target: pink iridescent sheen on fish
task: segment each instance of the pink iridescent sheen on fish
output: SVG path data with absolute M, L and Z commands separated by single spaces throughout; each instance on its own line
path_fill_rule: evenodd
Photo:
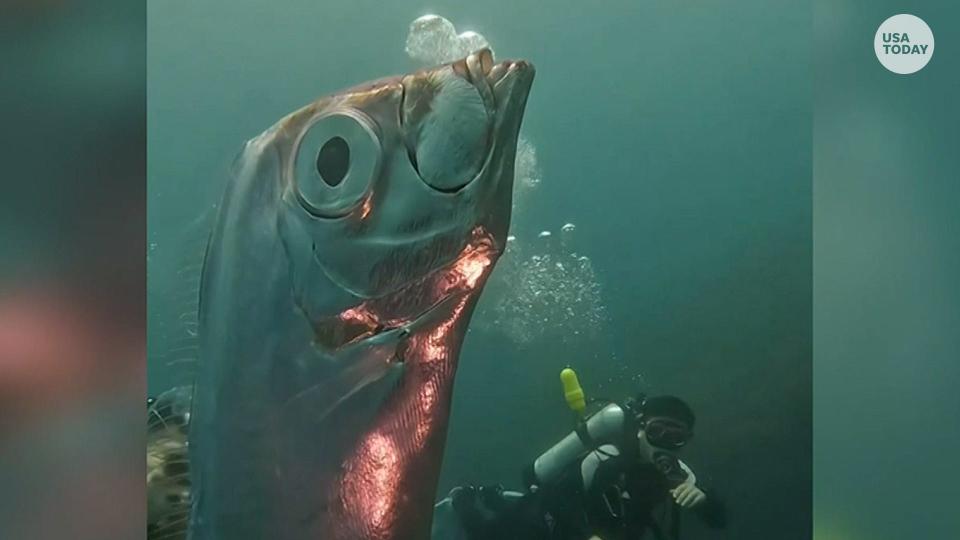
M 201 362 L 194 397 L 189 444 L 194 501 L 189 535 L 195 540 L 414 540 L 428 537 L 459 352 L 478 296 L 505 246 L 510 217 L 517 136 L 535 70 L 525 61 L 495 62 L 486 48 L 456 62 L 407 75 L 380 80 L 325 97 L 285 118 L 245 146 L 223 199 L 207 252 L 202 279 L 199 322 Z

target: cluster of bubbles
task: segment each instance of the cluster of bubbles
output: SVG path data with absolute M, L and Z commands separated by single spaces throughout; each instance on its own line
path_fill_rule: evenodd
M 514 235 L 508 238 L 507 248 L 488 284 L 476 320 L 481 330 L 501 333 L 517 344 L 526 344 L 546 338 L 562 342 L 580 342 L 601 337 L 607 318 L 600 287 L 592 262 L 588 257 L 577 253 L 572 246 L 575 226 L 568 223 L 561 228 L 559 236 L 543 230 L 528 242 L 520 242 Z
M 511 235 L 507 247 L 483 295 L 474 323 L 480 330 L 499 332 L 516 343 L 525 344 L 544 338 L 573 342 L 600 336 L 606 319 L 600 288 L 592 263 L 588 257 L 578 254 L 573 248 L 574 225 L 569 223 L 562 227 L 557 235 L 544 231 L 519 240 Z M 481 34 L 470 31 L 459 33 L 452 22 L 438 15 L 426 15 L 413 21 L 410 26 L 405 51 L 413 61 L 425 66 L 454 61 L 491 44 Z M 513 207 L 514 217 L 524 207 L 530 195 L 541 183 L 542 175 L 534 145 L 521 133 L 519 137 L 516 156 Z
M 430 14 L 417 18 L 411 23 L 406 43 L 406 52 L 411 59 L 424 65 L 436 65 L 460 59 L 475 51 L 489 46 L 487 40 L 479 33 L 468 31 L 458 34 L 453 23 L 444 17 Z

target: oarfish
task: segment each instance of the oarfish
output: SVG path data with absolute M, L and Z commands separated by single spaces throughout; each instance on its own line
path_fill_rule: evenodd
M 200 361 L 191 414 L 189 449 L 193 495 L 190 537 L 195 540 L 412 540 L 428 537 L 459 352 L 475 303 L 505 244 L 509 225 L 517 137 L 535 69 L 526 61 L 495 62 L 486 48 L 450 64 L 366 84 L 320 99 L 288 116 L 244 146 L 223 197 L 205 256 L 199 306 Z

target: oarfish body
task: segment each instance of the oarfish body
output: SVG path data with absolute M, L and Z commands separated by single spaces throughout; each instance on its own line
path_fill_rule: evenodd
M 509 223 L 517 136 L 534 71 L 524 60 L 494 64 L 489 50 L 481 50 L 458 62 L 370 83 L 321 99 L 285 117 L 245 146 L 225 193 L 207 251 L 202 278 L 199 321 L 200 361 L 189 436 L 193 505 L 190 533 L 193 540 L 410 540 L 428 537 L 458 355 L 477 298 L 505 244 Z

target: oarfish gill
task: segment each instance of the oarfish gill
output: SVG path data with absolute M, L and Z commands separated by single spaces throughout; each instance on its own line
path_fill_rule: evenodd
M 476 299 L 504 247 L 509 223 L 517 136 L 535 70 L 526 61 L 495 62 L 487 49 L 453 63 L 356 87 L 321 99 L 289 115 L 245 146 L 226 190 L 208 248 L 202 277 L 199 325 L 201 359 L 191 419 L 190 454 L 194 495 L 190 534 L 194 540 L 300 539 L 349 540 L 408 540 L 428 537 L 458 355 Z

